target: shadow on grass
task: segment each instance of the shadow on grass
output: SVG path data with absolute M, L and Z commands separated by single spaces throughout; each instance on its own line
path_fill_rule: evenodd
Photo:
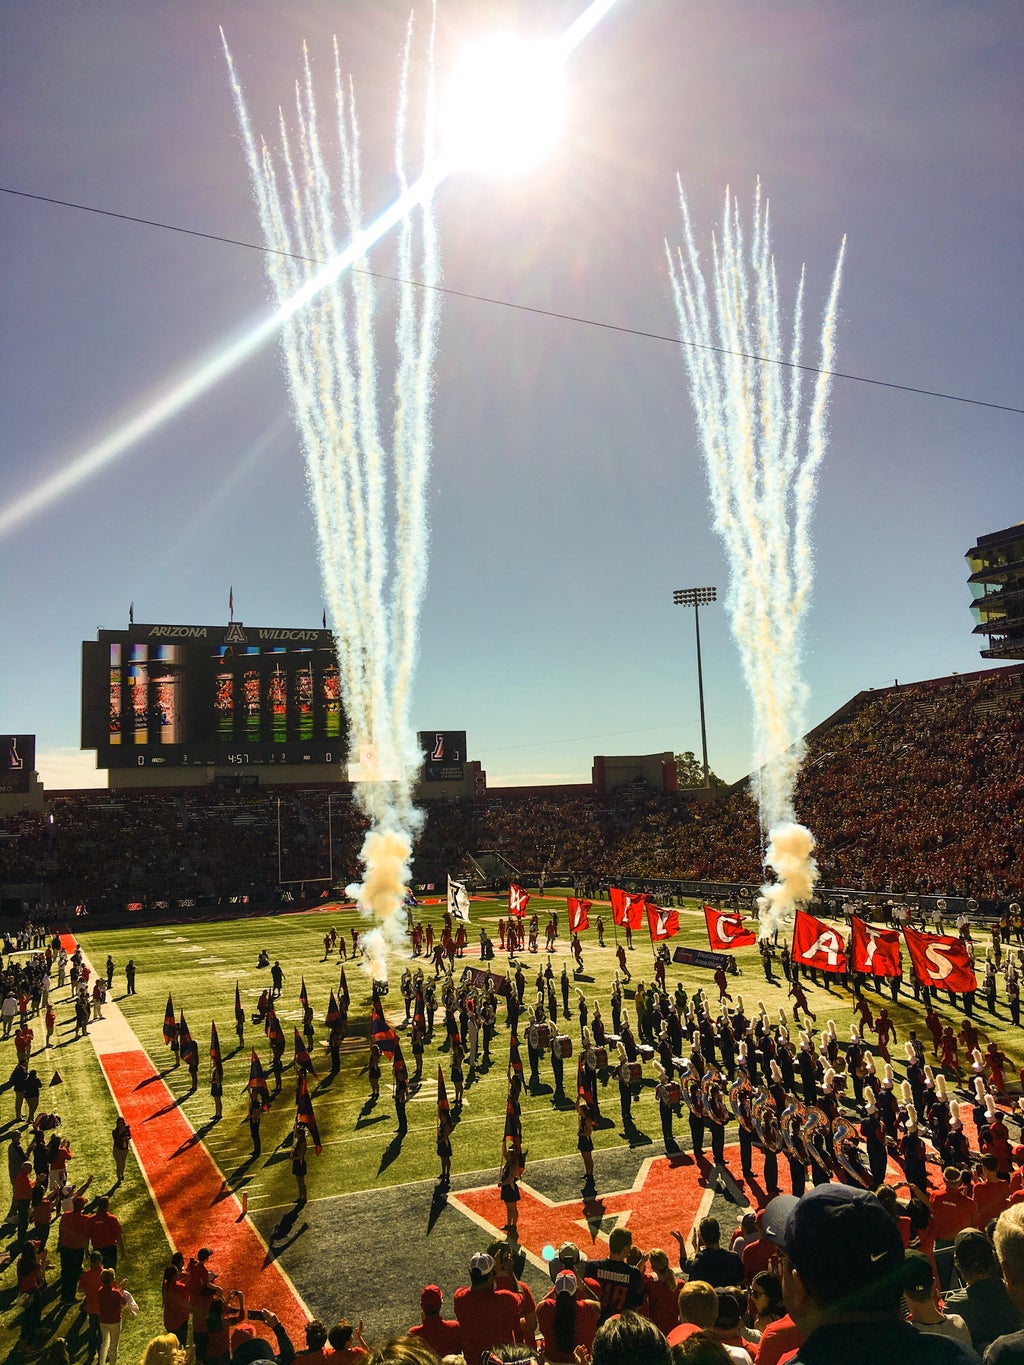
M 281 1219 L 272 1231 L 268 1239 L 268 1249 L 263 1264 L 263 1268 L 267 1267 L 292 1246 L 310 1227 L 306 1221 L 293 1231 L 294 1225 L 304 1206 L 305 1201 L 298 1201 L 293 1209 Z
M 427 1234 L 429 1235 L 442 1212 L 446 1209 L 448 1204 L 447 1195 L 447 1187 L 439 1184 L 433 1191 L 428 1217 L 427 1228 Z
M 193 1135 L 182 1143 L 171 1155 L 171 1159 L 181 1155 L 203 1141 L 205 1137 L 218 1121 L 216 1118 L 211 1118 L 196 1130 Z
M 397 1133 L 392 1140 L 382 1155 L 377 1174 L 381 1174 L 397 1159 L 401 1152 L 405 1133 Z

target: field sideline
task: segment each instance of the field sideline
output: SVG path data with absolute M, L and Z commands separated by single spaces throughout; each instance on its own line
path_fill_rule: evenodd
M 125 1226 L 124 1271 L 142 1312 L 125 1321 L 122 1350 L 128 1362 L 161 1326 L 159 1287 L 171 1240 L 187 1254 L 204 1244 L 232 1246 L 249 1267 L 262 1255 L 258 1280 L 286 1296 L 294 1284 L 299 1323 L 303 1306 L 320 1316 L 363 1316 L 369 1337 L 406 1326 L 417 1318 L 418 1288 L 434 1279 L 448 1295 L 466 1279 L 468 1256 L 487 1241 L 503 1216 L 494 1190 L 504 1117 L 509 1037 L 502 1012 L 488 1065 L 466 1089 L 464 1110 L 453 1137 L 453 1189 L 448 1202 L 434 1194 L 438 1165 L 434 1150 L 436 1079 L 443 1029 L 428 1043 L 422 1086 L 408 1105 L 409 1132 L 399 1144 L 386 1067 L 378 1105 L 369 1107 L 366 1071 L 370 994 L 368 980 L 351 960 L 344 964 L 351 998 L 349 1035 L 333 1082 L 321 1047 L 329 992 L 340 984 L 337 956 L 324 961 L 323 936 L 332 925 L 347 935 L 364 924 L 352 908 L 331 907 L 261 919 L 82 932 L 80 940 L 95 969 L 102 972 L 109 952 L 116 964 L 112 996 L 142 1053 L 129 1054 L 124 1039 L 103 1042 L 103 1070 L 90 1040 L 74 1041 L 69 990 L 52 993 L 58 1017 L 57 1047 L 42 1051 L 42 1021 L 37 1019 L 34 1064 L 45 1082 L 58 1069 L 64 1085 L 43 1091 L 41 1106 L 59 1109 L 73 1147 L 72 1179 L 93 1175 L 92 1195 L 114 1183 L 110 1136 L 116 1112 L 110 1086 L 124 1088 L 138 1145 L 156 1157 L 147 1181 L 134 1154 L 111 1206 Z M 523 1095 L 524 1144 L 530 1153 L 524 1180 L 523 1243 L 533 1255 L 527 1278 L 543 1292 L 539 1253 L 550 1229 L 573 1228 L 580 1246 L 591 1244 L 628 1218 L 640 1239 L 667 1231 L 666 1218 L 690 1219 L 715 1200 L 727 1213 L 746 1196 L 736 1187 L 712 1194 L 689 1159 L 665 1162 L 650 1066 L 631 1147 L 621 1130 L 615 1085 L 601 1092 L 604 1123 L 595 1134 L 599 1200 L 582 1207 L 573 1099 L 579 1036 L 575 986 L 570 1001 L 571 1020 L 558 1022 L 575 1044 L 565 1070 L 566 1102 L 555 1108 L 550 1063 L 541 1063 L 541 1087 Z M 292 1059 L 292 1028 L 301 1024 L 300 983 L 305 980 L 317 1032 L 310 1089 L 324 1152 L 309 1156 L 309 1203 L 297 1212 L 288 1143 L 294 1116 L 295 1073 L 291 1064 L 262 1127 L 262 1155 L 253 1161 L 245 1110 L 250 1049 L 255 1046 L 269 1074 L 269 1049 L 262 1028 L 248 1022 L 270 973 L 255 966 L 263 947 L 286 973 L 279 1013 Z M 611 914 L 604 908 L 607 948 L 599 950 L 593 929 L 583 935 L 585 976 L 579 984 L 606 1016 L 615 962 Z M 194 1095 L 184 1066 L 173 1071 L 161 1028 L 168 992 L 200 1046 L 200 1082 Z M 762 999 L 772 1017 L 788 1005 L 784 984 L 767 985 L 756 949 L 736 953 L 742 974 L 729 983 L 751 1014 Z M 819 1029 L 832 1019 L 844 1041 L 853 1018 L 850 993 L 806 984 Z M 0 1359 L 32 1359 L 19 1349 L 13 1268 L 0 1277 Z M 1020 1038 L 1002 1003 L 995 1019 L 975 1008 L 983 1040 L 994 1037 L 1011 1057 L 1014 1078 L 1022 1060 Z M 505 901 L 473 901 L 466 966 L 480 967 L 475 940 L 483 924 L 496 942 Z M 216 1022 L 224 1059 L 224 1118 L 214 1124 L 208 1061 L 211 1021 Z M 552 962 L 557 980 L 568 957 L 565 896 L 531 897 L 543 929 L 548 911 L 558 911 L 560 935 Z M 924 1038 L 923 1011 L 907 993 L 893 1006 L 885 993 L 900 1038 L 892 1057 L 901 1058 L 908 1027 Z M 49 1299 L 43 1319 L 48 1332 L 81 1344 L 76 1314 Z M 667 980 L 692 992 L 701 984 L 715 1002 L 710 971 L 671 964 Z M 703 917 L 695 905 L 682 912 L 678 943 L 707 948 Z M 652 978 L 653 953 L 645 930 L 628 956 L 634 980 Z M 397 1026 L 405 1016 L 396 986 L 406 959 L 393 960 L 388 1015 Z M 233 1016 L 236 980 L 247 1012 L 244 1044 L 238 1048 Z M 545 955 L 524 954 L 528 1003 Z M 124 965 L 131 956 L 137 965 L 136 996 L 125 996 Z M 424 906 L 416 916 L 439 927 L 443 907 Z M 174 1123 L 175 1142 L 160 1155 L 154 1142 Z M 10 1093 L 2 1102 L 3 1132 L 12 1133 Z M 643 1209 L 653 1201 L 664 1210 L 661 1224 Z M 508 963 L 500 951 L 491 968 L 500 973 Z

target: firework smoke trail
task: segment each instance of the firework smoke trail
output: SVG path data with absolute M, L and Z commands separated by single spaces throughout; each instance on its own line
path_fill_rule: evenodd
M 754 711 L 755 789 L 763 834 L 768 834 L 766 861 L 779 879 L 761 889 L 762 933 L 770 933 L 811 895 L 817 876 L 813 835 L 795 820 L 794 790 L 804 748 L 802 739 L 807 690 L 801 671 L 802 628 L 814 575 L 810 528 L 818 471 L 827 445 L 827 412 L 845 239 L 840 249 L 822 324 L 819 367 L 809 404 L 803 400 L 801 361 L 804 273 L 797 291 L 788 351 L 784 350 L 777 278 L 771 247 L 769 211 L 758 181 L 748 250 L 736 199 L 726 190 L 721 242 L 713 239 L 709 286 L 702 271 L 685 197 L 679 184 L 684 244 L 675 254 L 666 246 L 685 363 L 708 474 L 715 527 L 725 544 L 731 569 L 726 604 Z
M 440 264 L 431 192 L 398 220 L 398 276 L 427 287 L 400 286 L 395 336 L 394 417 L 389 444 L 379 414 L 374 285 L 364 257 L 292 312 L 282 331 L 282 352 L 296 422 L 302 441 L 326 602 L 336 643 L 353 759 L 372 762 L 376 779 L 357 782 L 356 795 L 371 824 L 362 849 L 363 881 L 349 890 L 377 926 L 363 937 L 366 970 L 376 979 L 386 979 L 388 951 L 404 937 L 402 906 L 419 814 L 412 802 L 412 782 L 422 760 L 408 715 L 427 565 L 426 488 Z M 308 51 L 297 86 L 293 133 L 280 111 L 277 155 L 255 137 L 226 42 L 224 46 L 264 240 L 277 253 L 265 255 L 269 278 L 280 305 L 306 287 L 363 229 L 359 132 L 352 84 L 344 79 L 335 40 L 334 83 L 338 164 L 332 176 L 321 138 Z M 406 139 L 413 44 L 410 18 L 402 66 L 395 148 L 396 172 L 403 195 L 409 190 Z M 423 162 L 434 165 L 434 25 L 428 40 Z

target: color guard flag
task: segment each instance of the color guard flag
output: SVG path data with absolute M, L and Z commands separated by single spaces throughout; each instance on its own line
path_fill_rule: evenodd
M 297 1028 L 294 1028 L 294 1060 L 297 1071 L 300 1067 L 304 1070 L 315 1074 L 311 1058 L 307 1048 Z
M 341 1015 L 335 995 L 331 989 L 328 1009 L 325 1018 L 325 1026 L 330 1030 L 334 1028 L 340 1021 Z
M 378 1046 L 382 1054 L 393 1055 L 400 1052 L 397 1036 L 386 1020 L 378 996 L 374 994 L 371 1005 L 371 1037 Z
M 269 1090 L 264 1072 L 257 1053 L 254 1048 L 251 1053 L 250 1076 L 248 1084 L 250 1099 L 254 1096 L 258 1097 L 263 1111 L 268 1111 L 270 1102 Z
M 703 907 L 710 946 L 715 952 L 753 945 L 757 940 L 756 933 L 745 924 L 742 913 L 721 911 L 705 904 Z
M 178 1038 L 183 1056 L 192 1041 L 190 1030 L 183 1010 L 180 1016 L 180 1020 L 178 1030 Z
M 422 988 L 418 986 L 415 992 L 413 1012 L 413 1022 L 414 1026 L 426 1031 L 425 1001 Z
M 322 1151 L 321 1141 L 305 1076 L 302 1076 L 298 1084 L 296 1114 L 296 1123 L 305 1125 L 308 1129 L 313 1142 L 315 1154 L 320 1155 Z
M 163 1027 L 163 1036 L 165 1044 L 169 1045 L 177 1035 L 177 1029 L 175 1012 L 172 997 L 169 993 L 166 1006 Z
M 244 1023 L 245 1017 L 245 1012 L 240 999 L 240 991 L 238 982 L 236 980 L 235 1005 L 235 1017 L 237 1023 Z
M 571 933 L 577 933 L 589 928 L 589 918 L 588 913 L 592 905 L 591 901 L 569 896 L 567 903 L 569 927 Z
M 852 935 L 851 944 L 852 970 L 856 973 L 884 977 L 899 977 L 902 973 L 898 931 L 875 928 L 856 916 L 851 916 Z
M 447 908 L 452 917 L 463 922 L 469 922 L 469 898 L 463 883 L 453 881 L 449 874 L 447 882 Z
M 977 991 L 977 979 L 964 944 L 959 938 L 922 933 L 905 925 L 903 930 L 914 971 L 922 985 L 944 989 L 958 994 Z
M 594 1096 L 593 1091 L 588 1081 L 588 1074 L 584 1066 L 582 1050 L 578 1060 L 578 1075 L 577 1084 L 578 1096 L 583 1099 L 588 1106 L 592 1106 L 594 1102 Z
M 340 969 L 339 992 L 339 997 L 347 1006 L 350 1002 L 350 996 L 344 966 Z
M 792 960 L 806 966 L 834 973 L 846 973 L 847 963 L 844 939 L 838 931 L 810 914 L 799 910 L 796 913 L 791 954 Z
M 304 1007 L 308 1007 L 309 1002 L 306 985 L 303 977 L 301 981 L 301 986 L 299 996 L 301 1002 Z
M 626 925 L 632 930 L 640 929 L 643 921 L 645 898 L 643 894 L 629 893 L 620 888 L 609 887 L 609 895 L 612 907 L 614 924 L 619 925 Z
M 221 1053 L 217 1028 L 215 1022 L 211 1022 L 211 1026 L 210 1059 L 217 1065 L 221 1065 Z
M 285 1044 L 285 1040 L 282 1026 L 274 1008 L 270 1007 L 267 1014 L 265 1025 L 265 1031 L 272 1045 L 278 1047 L 283 1051 Z
M 517 1036 L 513 1033 L 510 1039 L 510 1046 L 509 1069 L 510 1073 L 514 1073 L 523 1074 L 523 1067 L 518 1040 Z
M 450 1113 L 450 1105 L 447 1094 L 446 1084 L 442 1067 L 438 1063 L 437 1078 L 437 1111 L 439 1118 L 442 1114 Z
M 514 883 L 509 883 L 508 906 L 509 914 L 521 918 L 525 918 L 526 907 L 530 898 L 529 894 L 520 887 Z
M 645 900 L 645 906 L 650 934 L 652 942 L 662 941 L 677 935 L 679 928 L 678 910 L 661 908 L 649 901 Z

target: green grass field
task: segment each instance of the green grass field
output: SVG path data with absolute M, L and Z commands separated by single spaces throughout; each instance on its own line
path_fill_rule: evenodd
M 295 1070 L 285 1070 L 283 1089 L 262 1122 L 263 1154 L 252 1164 L 245 1100 L 251 1047 L 256 1047 L 269 1073 L 269 1049 L 262 1029 L 248 1022 L 261 990 L 270 984 L 269 971 L 255 967 L 261 947 L 282 963 L 286 980 L 278 1011 L 287 1039 L 286 1062 L 292 1057 L 292 1027 L 301 1023 L 299 988 L 304 977 L 316 1020 L 315 1076 L 310 1086 L 324 1151 L 319 1158 L 310 1151 L 308 1186 L 311 1201 L 433 1180 L 438 1170 L 434 1147 L 437 1062 L 449 1069 L 440 1026 L 427 1049 L 422 1086 L 408 1106 L 409 1133 L 399 1146 L 386 1066 L 377 1107 L 366 1106 L 370 982 L 350 960 L 345 966 L 351 995 L 350 1028 L 339 1075 L 331 1080 L 321 1044 L 330 989 L 338 987 L 338 958 L 323 961 L 323 934 L 332 924 L 347 935 L 360 922 L 354 910 L 331 909 L 257 919 L 81 933 L 82 946 L 99 972 L 110 953 L 116 965 L 113 996 L 159 1072 L 173 1062 L 161 1032 L 167 994 L 185 1014 L 201 1053 L 200 1085 L 192 1096 L 184 1066 L 164 1078 L 230 1185 L 248 1195 L 250 1215 L 263 1226 L 293 1205 L 296 1193 L 286 1146 L 294 1119 Z M 110 1137 L 115 1107 L 90 1042 L 73 1040 L 69 991 L 53 992 L 58 1016 L 58 1047 L 32 1058 L 44 1081 L 58 1068 L 64 1086 L 43 1092 L 42 1108 L 58 1107 L 73 1144 L 72 1177 L 95 1176 L 91 1193 L 105 1192 L 114 1179 Z M 125 1273 L 143 1312 L 126 1321 L 121 1345 L 125 1361 L 134 1359 L 149 1336 L 161 1330 L 159 1284 L 168 1253 L 168 1238 L 137 1165 L 132 1159 L 112 1205 L 126 1228 Z M 454 1135 L 453 1176 L 482 1171 L 484 1181 L 495 1177 L 504 1122 L 508 1033 L 501 1014 L 490 1065 L 466 1088 L 464 1109 Z M 571 1103 L 553 1107 L 550 1065 L 542 1064 L 540 1090 L 523 1093 L 523 1136 L 532 1161 L 564 1157 L 575 1164 L 576 1118 Z M 599 950 L 593 928 L 584 935 L 585 992 L 591 1004 L 597 999 L 610 1029 L 609 992 L 616 964 L 611 913 L 605 908 L 607 948 Z M 774 1020 L 781 1005 L 789 1013 L 784 984 L 767 985 L 756 949 L 737 952 L 741 975 L 730 979 L 733 996 L 742 996 L 749 1015 L 762 999 Z M 0 1278 L 0 1359 L 33 1358 L 19 1348 L 13 1269 Z M 819 1029 L 832 1019 L 844 1041 L 854 1015 L 848 991 L 829 993 L 806 983 Z M 224 1060 L 224 1118 L 212 1126 L 208 1055 L 211 1020 L 217 1023 Z M 1021 1061 L 1021 1039 L 1002 1006 L 994 1021 L 982 1008 L 974 1012 L 984 1038 L 995 1037 L 1014 1061 L 1013 1078 Z M 923 1010 L 906 994 L 894 1006 L 884 994 L 900 1036 L 892 1057 L 902 1060 L 907 1028 L 916 1027 L 923 1038 Z M 482 922 L 498 943 L 496 924 L 505 907 L 498 901 L 472 904 L 471 944 L 462 965 L 480 966 L 473 942 Z M 561 935 L 552 961 L 557 978 L 568 955 L 565 897 L 531 898 L 544 927 L 547 910 L 559 911 Z M 708 947 L 702 914 L 692 905 L 681 916 L 681 934 L 670 946 Z M 645 931 L 636 933 L 629 962 L 634 982 L 652 977 L 653 954 Z M 716 994 L 710 971 L 670 965 L 668 983 Z M 77 1313 L 49 1303 L 44 1321 L 50 1334 L 66 1334 L 74 1343 Z M 650 1138 L 660 1138 L 656 1105 L 646 1096 L 635 1116 Z M 234 1001 L 236 979 L 247 1011 L 244 1046 L 236 1048 Z M 406 958 L 393 961 L 389 1016 L 397 1023 L 404 1015 L 396 985 Z M 597 1150 L 609 1152 L 627 1143 L 616 1125 L 595 1132 Z M 186 1251 L 203 1244 L 201 1226 L 169 1229 Z M 525 955 L 529 1003 L 537 972 L 545 963 L 545 954 Z M 130 956 L 137 966 L 137 995 L 125 997 L 124 965 Z M 571 996 L 572 1021 L 558 1026 L 579 1043 L 575 987 Z M 617 1097 L 613 1086 L 601 1108 L 618 1123 Z M 574 1095 L 576 1056 L 566 1063 L 565 1090 Z M 418 918 L 440 925 L 441 907 L 423 907 Z M 0 1110 L 9 1135 L 13 1105 L 8 1092 Z M 347 1302 L 343 1310 L 356 1317 L 372 1305 Z M 420 1281 L 409 1286 L 408 1304 L 414 1310 Z M 508 961 L 500 952 L 491 968 L 501 972 Z M 380 1207 L 401 1208 L 401 1193 Z

